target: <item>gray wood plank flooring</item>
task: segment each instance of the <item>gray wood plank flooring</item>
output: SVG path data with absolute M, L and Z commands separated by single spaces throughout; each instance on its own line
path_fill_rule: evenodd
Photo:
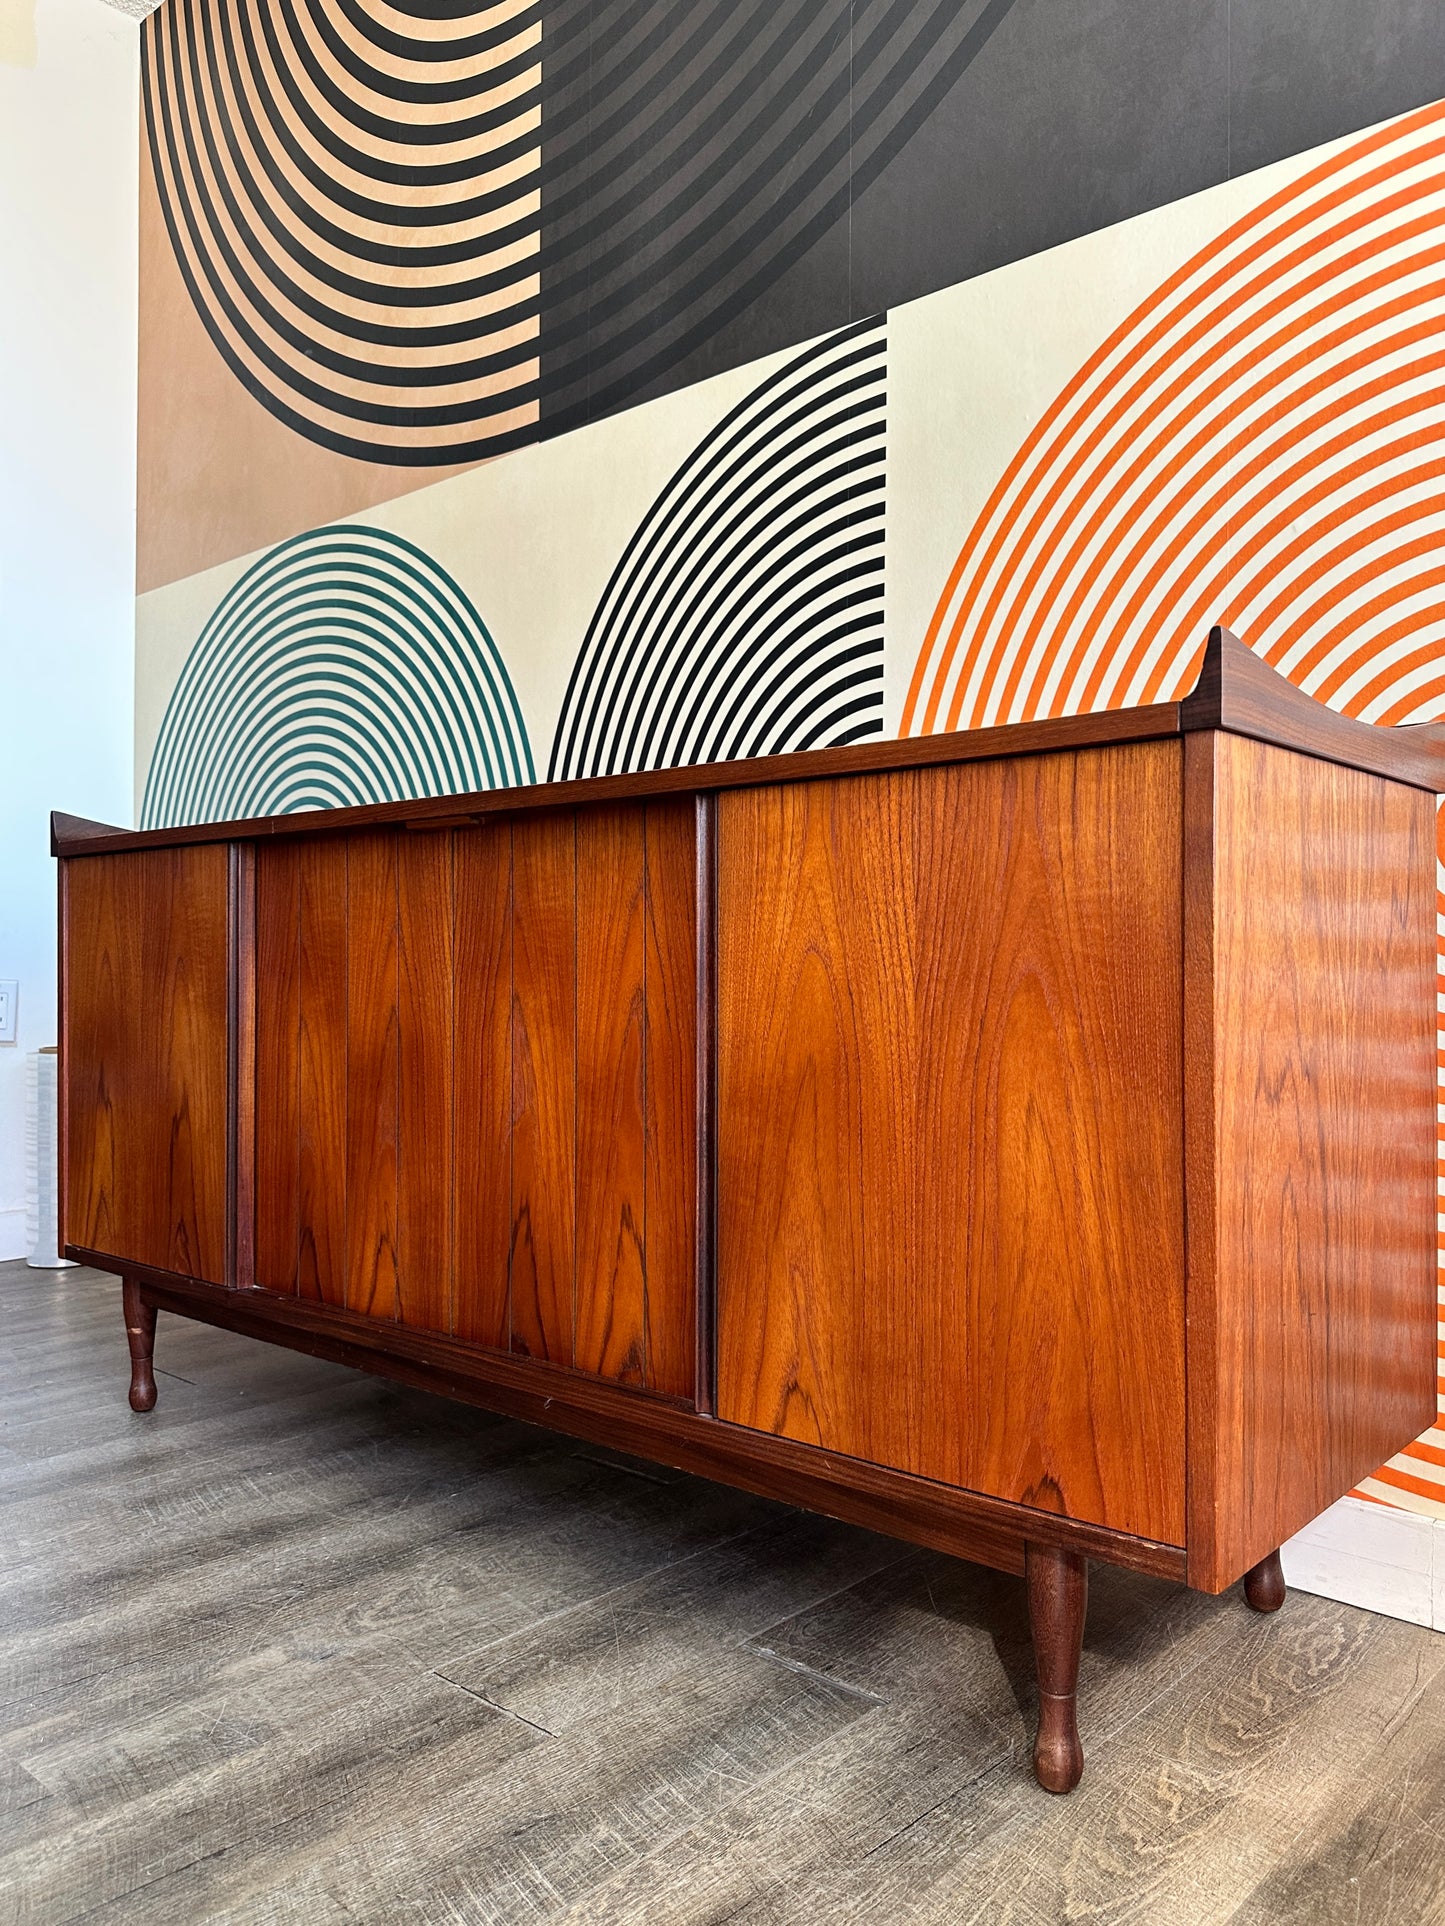
M 1087 1775 L 1071 1799 L 1051 1800 L 1028 1777 L 1034 1689 L 1020 1582 L 166 1315 L 157 1340 L 158 1410 L 131 1414 L 117 1280 L 0 1264 L 0 1921 L 398 1922 L 416 1926 L 724 1926 L 1140 1922 L 1147 1926 L 1406 1926 L 1445 1921 L 1445 1639 L 1302 1594 L 1267 1621 L 1243 1606 L 1096 1566 L 1080 1681 Z

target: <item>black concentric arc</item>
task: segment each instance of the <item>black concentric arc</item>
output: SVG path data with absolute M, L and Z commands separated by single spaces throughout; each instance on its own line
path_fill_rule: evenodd
M 883 563 L 886 444 L 886 330 L 875 318 L 815 343 L 758 386 L 712 430 L 673 475 L 636 531 L 598 604 L 570 678 L 552 749 L 549 779 L 571 778 L 837 745 L 881 732 L 883 695 Z

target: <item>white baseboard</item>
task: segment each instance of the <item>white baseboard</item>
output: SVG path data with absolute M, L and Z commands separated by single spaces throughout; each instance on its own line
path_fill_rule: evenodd
M 26 1213 L 23 1207 L 0 1210 L 0 1262 L 26 1257 Z
M 1435 1629 L 1445 1630 L 1445 1521 L 1345 1497 L 1282 1547 L 1282 1565 L 1288 1586 Z

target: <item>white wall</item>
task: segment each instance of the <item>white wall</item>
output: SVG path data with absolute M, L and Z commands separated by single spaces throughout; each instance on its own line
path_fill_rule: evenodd
M 47 838 L 50 808 L 125 824 L 132 820 L 132 759 L 138 76 L 138 25 L 97 0 L 0 0 L 0 978 L 19 979 L 19 1042 L 0 1048 L 0 1259 L 24 1254 L 24 1053 L 55 1040 L 55 885 Z

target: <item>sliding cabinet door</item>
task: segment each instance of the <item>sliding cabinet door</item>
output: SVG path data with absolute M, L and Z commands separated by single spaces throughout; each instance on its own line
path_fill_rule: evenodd
M 729 792 L 718 799 L 719 1417 L 957 1485 L 1177 1544 L 1184 1530 L 1180 849 L 1179 745 L 1163 743 Z
M 214 1282 L 224 1282 L 227 1269 L 227 1025 L 229 965 L 228 848 L 212 845 L 68 859 L 63 865 L 64 1015 L 62 1070 L 65 1090 L 64 1235 L 68 1244 L 116 1259 Z
M 692 1397 L 696 1346 L 696 916 L 694 804 L 689 800 L 522 813 L 464 828 L 276 840 L 257 855 L 256 1282 L 670 1396 Z

